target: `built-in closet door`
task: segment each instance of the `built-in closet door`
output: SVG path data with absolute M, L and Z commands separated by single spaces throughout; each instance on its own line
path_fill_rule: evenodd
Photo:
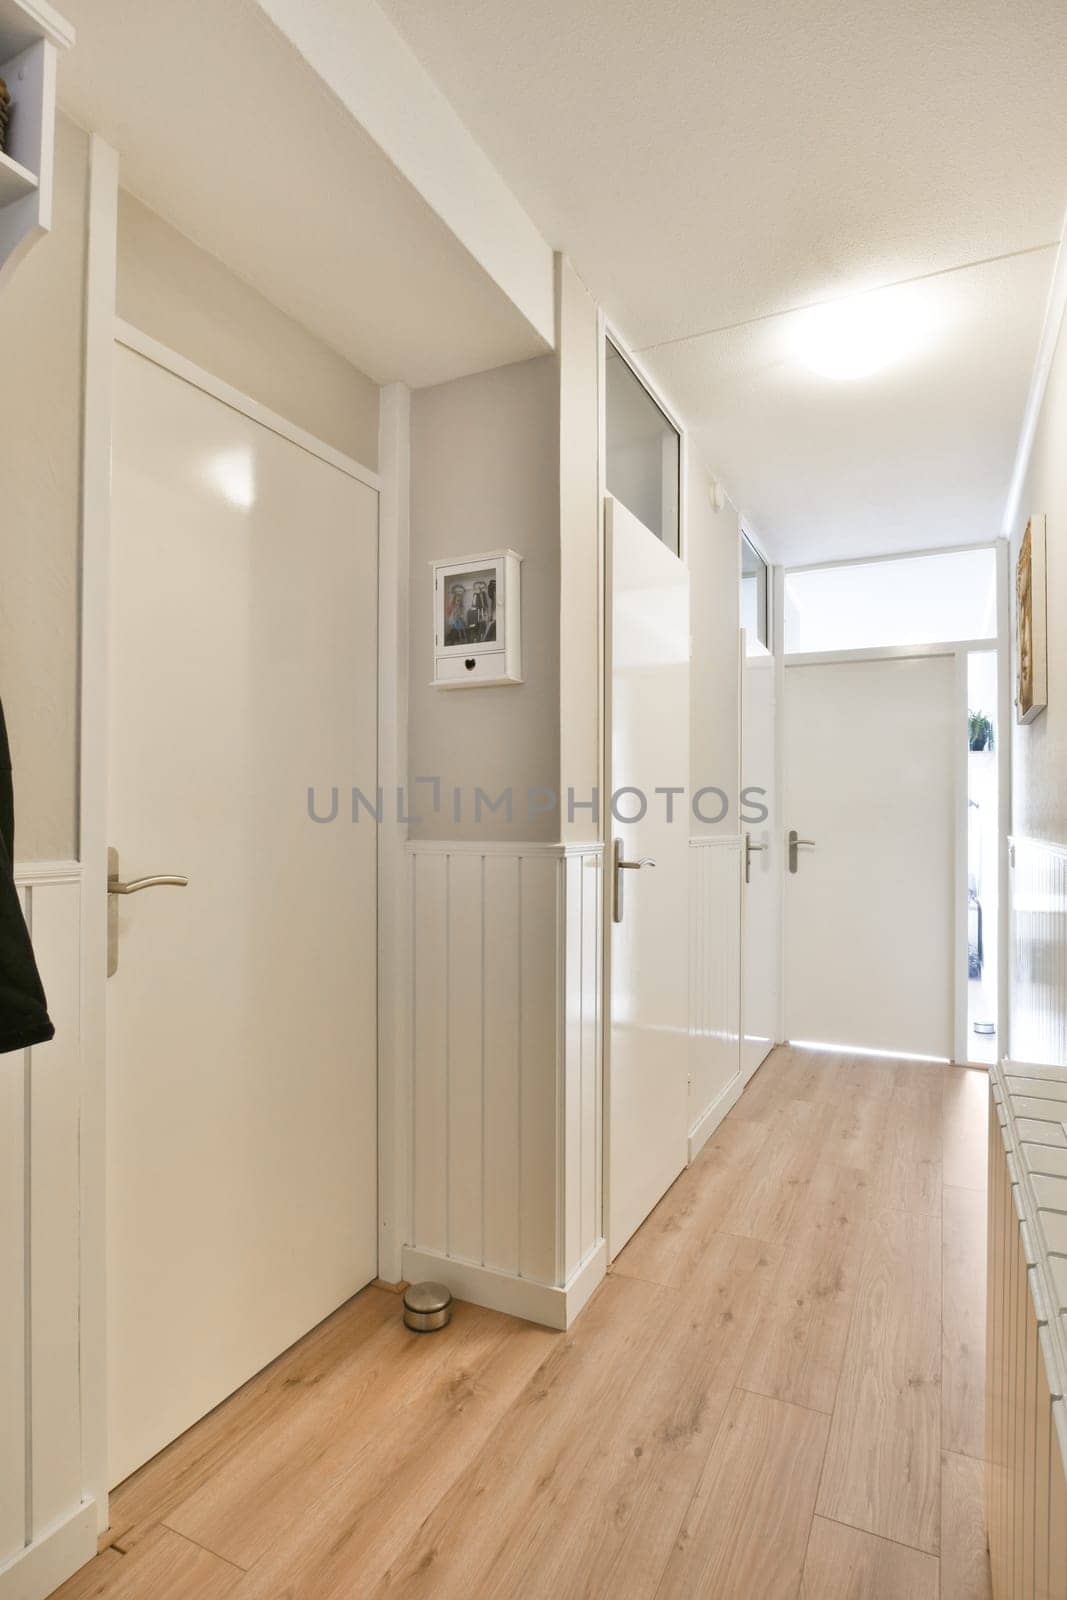
M 607 1173 L 607 1225 L 610 1256 L 615 1257 L 686 1164 L 688 1123 L 689 828 L 681 800 L 668 809 L 664 795 L 685 796 L 689 776 L 690 598 L 688 567 L 616 499 L 607 500 L 608 671 L 610 730 L 611 845 L 607 864 L 611 910 Z
M 351 785 L 374 794 L 377 760 L 377 491 L 129 349 L 116 348 L 110 659 L 109 837 L 122 883 L 161 873 L 189 880 L 115 896 L 118 967 L 108 984 L 108 1153 L 110 1474 L 113 1483 L 126 1476 L 365 1284 L 376 1272 L 376 846 L 374 825 L 351 823 Z M 337 817 L 329 822 L 333 786 L 341 790 Z M 312 787 L 319 821 L 308 815 Z

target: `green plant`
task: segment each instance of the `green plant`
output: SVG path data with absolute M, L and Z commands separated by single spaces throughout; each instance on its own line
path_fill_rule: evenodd
M 980 711 L 971 711 L 968 718 L 969 724 L 969 747 L 971 751 L 993 750 L 994 745 L 994 731 L 991 719 Z

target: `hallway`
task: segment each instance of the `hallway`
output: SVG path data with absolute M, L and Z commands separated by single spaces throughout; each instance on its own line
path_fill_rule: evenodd
M 462 1304 L 447 1334 L 419 1339 L 403 1330 L 395 1296 L 369 1287 L 112 1494 L 109 1547 L 57 1592 L 65 1600 L 322 1600 L 383 1595 L 693 1597 L 829 1600 L 980 1600 L 989 1593 L 982 1506 L 986 1075 L 968 1069 L 779 1049 L 634 1238 L 574 1330 L 562 1335 Z

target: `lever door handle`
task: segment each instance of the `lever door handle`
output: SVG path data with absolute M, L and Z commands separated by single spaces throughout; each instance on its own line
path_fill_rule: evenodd
M 185 876 L 177 874 L 157 874 L 127 881 L 121 880 L 119 855 L 115 847 L 109 847 L 107 854 L 107 976 L 112 977 L 118 969 L 119 911 L 116 897 L 137 893 L 147 889 L 166 886 L 187 887 L 190 880 Z
M 747 885 L 750 881 L 751 857 L 754 852 L 764 852 L 767 848 L 766 843 L 754 843 L 750 832 L 746 832 L 745 840 L 744 880 Z
M 815 849 L 815 841 L 811 839 L 804 839 L 799 837 L 796 829 L 789 831 L 788 840 L 788 866 L 790 874 L 795 874 L 798 869 L 798 857 L 800 848 Z
M 188 877 L 175 874 L 164 874 L 148 876 L 126 882 L 121 881 L 115 876 L 108 876 L 107 889 L 108 894 L 127 895 L 151 888 L 162 886 L 186 887 L 189 883 Z
M 621 838 L 613 841 L 613 921 L 621 924 L 623 917 L 622 870 L 638 870 L 645 867 L 656 868 L 656 859 L 647 856 L 631 861 L 623 859 L 622 851 L 623 847 Z

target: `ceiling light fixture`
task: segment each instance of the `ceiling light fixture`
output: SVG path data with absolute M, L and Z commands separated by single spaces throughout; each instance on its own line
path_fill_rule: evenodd
M 845 381 L 866 377 L 907 357 L 924 340 L 925 320 L 914 296 L 899 287 L 860 295 L 818 306 L 797 314 L 794 325 L 794 350 L 803 364 L 822 376 Z

